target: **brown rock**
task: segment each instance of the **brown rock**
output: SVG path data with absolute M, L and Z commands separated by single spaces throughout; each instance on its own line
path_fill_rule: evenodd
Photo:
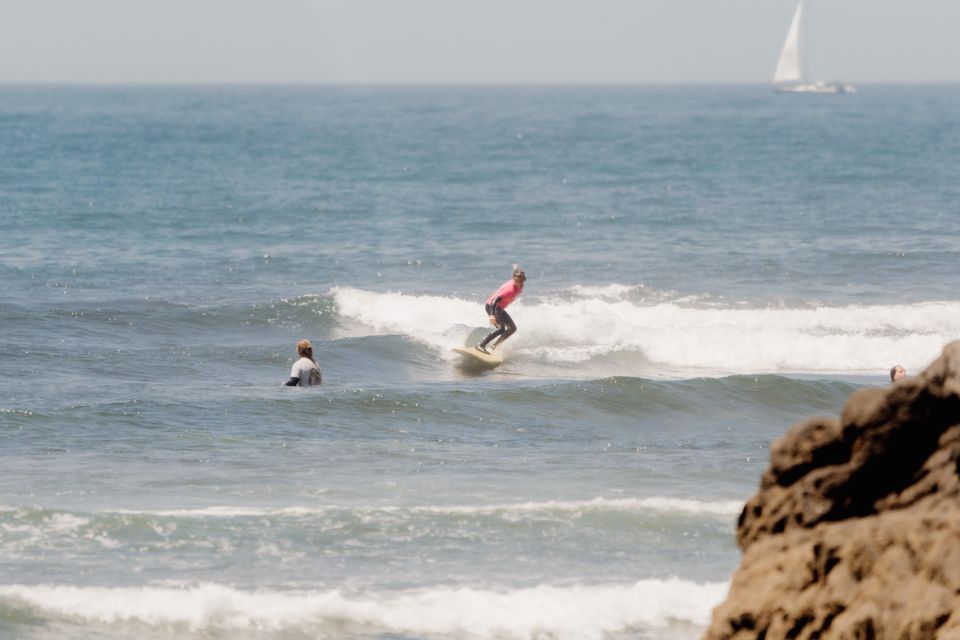
M 948 344 L 940 357 L 918 376 L 884 388 L 865 389 L 852 394 L 839 419 L 821 418 L 799 423 L 771 445 L 770 466 L 762 476 L 758 493 L 748 501 L 738 521 L 737 540 L 744 554 L 726 601 L 715 609 L 705 640 L 845 639 L 874 640 L 960 639 L 960 341 Z

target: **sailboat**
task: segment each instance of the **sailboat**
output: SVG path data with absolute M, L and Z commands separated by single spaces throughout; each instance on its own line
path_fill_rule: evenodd
M 815 93 L 828 94 L 853 93 L 857 90 L 853 85 L 837 82 L 815 81 L 811 82 L 806 79 L 802 49 L 803 34 L 805 18 L 805 0 L 799 0 L 781 52 L 773 79 L 773 89 L 779 92 L 796 93 Z

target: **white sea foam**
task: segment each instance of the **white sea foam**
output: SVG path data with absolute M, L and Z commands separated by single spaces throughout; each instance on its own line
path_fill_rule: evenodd
M 646 289 L 642 286 L 632 286 L 620 284 L 610 284 L 601 286 L 593 286 L 577 285 L 570 287 L 569 292 L 575 296 L 585 298 L 600 298 L 614 300 L 621 300 L 626 296 L 633 293 L 642 294 Z
M 586 500 L 530 502 L 477 505 L 437 505 L 365 507 L 332 506 L 308 507 L 303 506 L 271 508 L 216 506 L 191 509 L 145 510 L 119 510 L 112 513 L 166 517 L 195 518 L 279 517 L 309 517 L 325 515 L 334 512 L 346 512 L 370 514 L 379 512 L 395 514 L 400 512 L 439 514 L 470 515 L 490 515 L 510 518 L 527 517 L 538 517 L 555 513 L 570 513 L 581 514 L 593 511 L 614 511 L 644 513 L 679 513 L 697 516 L 736 517 L 744 507 L 742 501 L 730 500 L 709 501 L 685 498 L 659 497 L 613 499 L 597 498 Z
M 406 335 L 436 347 L 447 347 L 454 344 L 454 338 L 460 337 L 469 331 L 469 327 L 477 324 L 477 315 L 483 316 L 482 303 L 479 308 L 477 302 L 450 297 L 430 296 L 416 296 L 399 293 L 377 293 L 346 287 L 338 287 L 331 290 L 339 314 L 367 326 L 379 334 L 391 334 Z
M 429 512 L 467 514 L 489 514 L 522 515 L 552 513 L 582 513 L 593 511 L 657 512 L 671 512 L 695 515 L 720 516 L 737 516 L 742 509 L 743 503 L 739 501 L 721 501 L 711 502 L 692 499 L 657 497 L 644 498 L 607 499 L 599 498 L 581 501 L 555 501 L 475 506 L 441 506 L 419 507 L 414 510 Z
M 0 414 L 13 414 L 29 416 L 32 415 L 32 411 L 16 409 L 0 407 Z
M 61 539 L 77 533 L 84 527 L 90 523 L 90 519 L 70 513 L 50 513 L 36 521 L 21 518 L 27 510 L 10 508 L 0 506 L 0 514 L 16 514 L 13 518 L 0 521 L 0 535 L 0 548 L 6 553 L 10 553 L 27 548 L 34 545 L 42 545 L 52 538 Z
M 900 362 L 913 372 L 924 367 L 938 355 L 944 344 L 960 336 L 960 302 L 930 302 L 894 305 L 850 305 L 801 308 L 701 305 L 672 302 L 640 303 L 628 299 L 631 289 L 618 285 L 597 289 L 579 289 L 573 300 L 547 297 L 521 299 L 509 309 L 521 330 L 505 347 L 511 354 L 552 363 L 581 363 L 594 358 L 621 353 L 636 353 L 657 366 L 721 373 L 772 372 L 879 373 Z M 481 301 L 436 296 L 376 293 L 352 288 L 336 288 L 331 291 L 341 318 L 350 319 L 377 334 L 399 334 L 415 339 L 446 355 L 452 346 L 462 346 L 473 329 L 484 327 Z
M 0 598 L 7 607 L 28 608 L 32 614 L 80 623 L 137 624 L 196 632 L 259 631 L 308 633 L 318 638 L 341 637 L 355 631 L 400 633 L 428 637 L 527 639 L 544 637 L 599 640 L 607 634 L 639 629 L 662 628 L 673 624 L 694 625 L 690 635 L 695 638 L 709 621 L 710 612 L 726 594 L 728 583 L 697 583 L 674 578 L 666 580 L 642 580 L 632 584 L 561 586 L 546 585 L 510 590 L 482 588 L 434 588 L 403 592 L 366 592 L 348 593 L 337 590 L 292 591 L 282 590 L 245 590 L 209 583 L 180 588 L 163 586 L 116 588 L 43 585 L 0 585 Z
M 140 515 L 164 517 L 203 518 L 228 518 L 274 516 L 288 516 L 292 517 L 321 514 L 327 512 L 330 508 L 308 508 L 298 507 L 276 508 L 239 507 L 227 506 L 209 506 L 211 507 L 176 509 L 146 510 L 133 510 L 123 509 L 109 512 L 125 515 Z
M 45 527 L 47 530 L 59 533 L 66 533 L 74 531 L 90 523 L 90 519 L 67 513 L 57 513 L 51 515 L 45 519 Z

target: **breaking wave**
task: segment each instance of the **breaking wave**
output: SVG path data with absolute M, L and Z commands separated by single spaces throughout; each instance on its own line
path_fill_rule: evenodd
M 512 357 L 573 366 L 595 359 L 631 353 L 659 367 L 725 374 L 743 372 L 763 373 L 798 372 L 876 374 L 899 362 L 915 371 L 927 365 L 949 341 L 960 335 L 960 302 L 926 302 L 913 304 L 788 307 L 753 307 L 689 301 L 663 301 L 661 296 L 637 292 L 636 288 L 612 285 L 600 288 L 575 288 L 563 296 L 521 299 L 509 309 L 521 329 L 505 348 Z M 446 355 L 452 346 L 462 346 L 484 330 L 481 301 L 453 297 L 374 292 L 340 286 L 329 292 L 340 318 L 374 334 L 398 334 L 414 339 Z
M 692 637 L 708 623 L 711 611 L 726 594 L 728 583 L 698 583 L 674 578 L 641 580 L 632 584 L 569 585 L 565 586 L 544 585 L 515 589 L 480 587 L 438 587 L 399 592 L 350 592 L 338 589 L 310 590 L 241 589 L 221 584 L 205 583 L 188 586 L 82 587 L 63 585 L 0 585 L 0 609 L 5 617 L 27 614 L 64 623 L 123 625 L 170 629 L 191 634 L 281 632 L 328 638 L 384 632 L 408 634 L 426 638 L 530 639 L 543 637 L 599 640 L 612 633 L 677 626 L 694 626 Z

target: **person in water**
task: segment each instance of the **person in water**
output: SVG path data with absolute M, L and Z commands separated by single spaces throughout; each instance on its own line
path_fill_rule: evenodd
M 890 372 L 890 376 L 891 382 L 895 382 L 905 378 L 906 374 L 904 366 L 898 364 L 891 368 Z
M 297 352 L 300 357 L 293 365 L 289 379 L 283 383 L 286 386 L 314 386 L 322 384 L 322 374 L 314 358 L 312 345 L 309 340 L 305 339 L 299 341 L 296 346 Z
M 518 264 L 514 264 L 512 278 L 499 287 L 487 300 L 485 307 L 490 323 L 496 328 L 483 341 L 476 345 L 476 349 L 484 353 L 490 353 L 486 347 L 492 340 L 497 339 L 491 347 L 491 351 L 496 349 L 508 338 L 516 332 L 517 328 L 511 317 L 505 310 L 522 292 L 526 278 L 525 274 Z

